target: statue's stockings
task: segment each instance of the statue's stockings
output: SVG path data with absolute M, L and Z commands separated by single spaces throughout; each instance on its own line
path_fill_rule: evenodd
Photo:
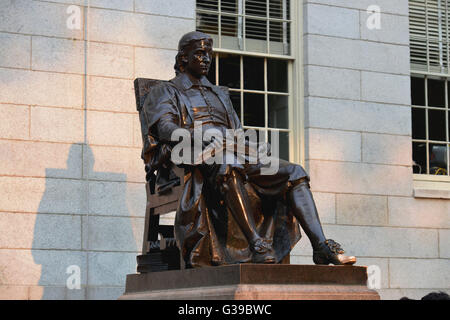
M 326 240 L 308 182 L 306 179 L 299 179 L 288 193 L 291 209 L 309 239 L 314 250 L 319 249 L 319 243 Z M 257 232 L 248 196 L 241 175 L 232 169 L 225 182 L 225 199 L 230 207 L 233 216 L 249 242 L 253 243 L 260 238 Z

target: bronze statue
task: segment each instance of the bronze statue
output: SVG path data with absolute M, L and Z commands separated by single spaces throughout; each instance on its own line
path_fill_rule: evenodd
M 302 166 L 279 159 L 279 170 L 273 175 L 261 175 L 263 164 L 208 163 L 179 164 L 184 170 L 184 187 L 175 219 L 175 235 L 179 249 L 187 267 L 194 267 L 252 262 L 257 263 L 279 263 L 291 250 L 300 238 L 300 225 L 308 237 L 314 250 L 313 261 L 318 264 L 350 265 L 356 263 L 356 258 L 343 255 L 344 251 L 338 243 L 325 237 L 309 186 L 309 178 Z M 201 123 L 202 128 L 222 130 L 243 128 L 233 108 L 227 88 L 213 85 L 206 78 L 210 67 L 213 41 L 211 37 L 201 32 L 189 32 L 180 39 L 175 65 L 176 77 L 151 88 L 144 104 L 144 112 L 149 130 L 148 135 L 149 143 L 144 146 L 143 157 L 153 171 L 157 171 L 157 188 L 163 190 L 171 187 L 177 179 L 172 170 L 175 164 L 171 160 L 171 151 L 179 141 L 171 141 L 172 133 L 179 128 L 194 130 L 194 122 Z M 209 143 L 202 142 L 205 149 Z M 223 141 L 212 141 L 215 145 Z

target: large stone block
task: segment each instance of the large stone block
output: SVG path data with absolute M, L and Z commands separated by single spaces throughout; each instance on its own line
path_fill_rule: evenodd
M 83 30 L 84 24 L 84 12 L 80 9 L 80 29 L 69 29 L 67 26 L 72 14 L 67 12 L 68 5 L 43 1 L 15 0 L 3 0 L 0 9 L 0 31 L 4 31 L 14 33 L 19 33 L 35 35 L 42 35 L 59 37 L 73 39 L 83 39 L 84 34 Z
M 423 297 L 432 292 L 437 292 L 442 291 L 446 292 L 450 295 L 450 290 L 446 290 L 441 288 L 430 288 L 426 289 L 385 289 L 377 290 L 382 300 L 398 300 L 404 297 L 406 297 L 410 299 L 419 300 Z
M 309 138 L 307 143 L 308 145 L 308 153 L 307 158 L 314 159 L 359 162 L 361 161 L 361 134 L 358 132 L 353 132 L 310 128 L 308 131 Z
M 86 299 L 86 288 L 82 287 L 79 289 L 69 289 L 65 287 L 51 286 L 30 286 L 29 289 L 29 299 L 32 300 L 82 300 Z
M 73 73 L 83 74 L 85 71 L 85 42 L 80 40 L 74 40 L 45 37 L 35 36 L 32 40 L 32 69 L 35 70 L 51 71 Z
M 76 214 L 83 214 L 87 212 L 86 193 L 86 186 L 85 182 L 78 180 L 46 178 L 48 179 L 38 178 L 4 177 L 0 177 L 0 194 L 2 194 L 2 200 L 0 203 L 0 211 L 9 212 L 28 212 Z
M 0 33 L 0 67 L 25 68 L 30 68 L 31 46 L 31 37 L 22 35 L 14 34 Z
M 441 229 L 443 230 L 439 230 L 439 257 L 443 258 L 450 259 L 450 230 L 448 229 Z
M 63 72 L 83 74 L 105 76 L 114 77 L 133 78 L 133 48 L 129 46 L 101 43 L 89 41 L 52 38 L 35 36 L 32 41 L 32 66 L 33 70 L 37 70 Z
M 128 216 L 141 217 L 145 216 L 146 200 L 145 184 L 140 184 L 120 182 L 112 182 L 100 181 L 96 182 L 92 181 L 89 184 L 89 209 L 91 214 L 130 217 Z
M 385 133 L 403 135 L 411 135 L 411 107 L 399 106 L 360 102 L 310 97 L 306 99 L 306 125 L 310 127 L 357 131 L 380 133 Z
M 195 18 L 195 11 L 196 5 L 194 0 L 186 0 L 182 1 L 174 0 L 154 0 L 150 1 L 144 0 L 135 0 L 135 11 L 140 12 L 152 14 L 163 15 L 174 17 L 181 17 L 193 19 Z
M 82 110 L 59 108 L 31 107 L 31 124 L 30 133 L 31 139 L 36 140 L 56 142 L 67 142 L 74 143 L 83 141 L 84 137 L 84 113 Z
M 361 100 L 384 103 L 409 105 L 411 104 L 410 87 L 410 75 L 396 75 L 372 72 L 362 72 L 361 77 Z
M 89 254 L 89 275 L 88 282 L 89 286 L 125 286 L 126 276 L 128 274 L 136 272 L 136 253 L 102 252 L 93 252 Z
M 87 233 L 85 236 L 87 239 L 87 249 L 98 251 L 111 251 L 118 252 L 122 251 L 139 253 L 142 244 L 144 225 L 144 218 L 107 217 L 90 216 L 86 216 L 82 218 Z
M 322 223 L 336 223 L 336 203 L 335 194 L 331 193 L 314 192 L 313 196 L 319 213 L 320 219 Z
M 353 194 L 337 194 L 337 224 L 356 225 L 372 225 L 383 226 L 388 224 L 387 197 L 383 196 L 351 195 Z
M 362 162 L 373 163 L 386 164 L 410 166 L 412 165 L 412 157 L 411 138 L 407 136 L 362 133 Z
M 311 96 L 325 97 L 358 100 L 360 99 L 360 72 L 355 70 L 342 69 L 314 66 L 305 66 L 305 73 L 306 95 Z
M 141 148 L 125 148 L 113 147 L 93 146 L 88 149 L 84 148 L 84 176 L 94 180 L 122 181 L 145 182 L 145 173 L 143 161 L 140 157 L 141 152 Z
M 117 45 L 113 44 L 101 43 L 91 41 L 87 45 L 87 71 L 88 75 L 93 75 L 125 78 L 132 79 L 134 75 L 133 65 L 134 63 L 134 48 L 130 46 Z M 112 94 L 112 92 L 104 92 L 108 95 Z
M 87 91 L 87 101 L 88 109 L 94 110 L 98 110 L 136 113 L 136 107 L 133 81 L 129 80 L 98 77 L 92 76 L 88 78 Z
M 376 292 L 366 289 L 367 269 L 363 267 L 349 267 L 341 268 L 330 266 L 286 265 L 243 264 L 239 265 L 221 266 L 211 268 L 199 269 L 175 270 L 156 273 L 136 274 L 127 275 L 125 294 L 119 299 L 198 299 L 205 300 L 209 299 L 250 300 L 294 300 L 337 299 L 341 300 L 352 299 L 380 299 Z
M 133 146 L 135 147 L 142 148 L 143 144 L 142 135 L 141 125 L 140 120 L 138 115 L 137 114 L 134 118 L 133 116 Z
M 2 231 L 0 234 L 0 248 L 7 248 L 16 249 L 20 248 L 29 249 L 81 249 L 81 216 L 45 214 L 2 213 L 0 215 L 0 227 Z
M 437 230 L 405 228 L 350 226 L 325 225 L 324 230 L 327 238 L 331 238 L 340 243 L 347 253 L 359 257 L 370 257 L 374 258 L 397 257 L 432 258 L 437 258 L 438 254 L 438 243 Z M 424 258 L 423 261 L 429 261 Z
M 83 103 L 83 78 L 81 75 L 39 72 L 27 70 L 13 69 L 0 69 L 0 103 L 7 103 L 33 105 L 63 107 L 81 108 Z
M 311 186 L 314 191 L 344 193 L 410 196 L 412 195 L 412 175 L 409 167 L 392 166 L 371 164 L 343 162 L 336 162 L 317 160 L 310 160 L 309 164 L 311 180 Z
M 389 273 L 388 258 L 370 258 L 360 257 L 362 258 L 357 257 L 357 261 L 355 265 L 358 266 L 368 266 L 367 274 L 368 272 L 368 284 L 369 288 L 372 288 L 378 291 L 380 289 L 389 287 Z
M 107 112 L 87 111 L 87 138 L 90 144 L 118 146 L 132 146 L 133 142 L 133 114 Z
M 29 106 L 14 105 L 0 104 L 0 108 L 2 116 L 0 118 L 0 138 L 15 139 L 29 139 L 29 116 L 30 110 Z
M 20 286 L 12 285 L 10 286 L 0 286 L 0 300 L 28 300 L 29 296 L 28 292 L 30 287 L 26 286 Z
M 47 250 L 24 250 L 0 249 L 0 285 L 30 285 L 53 286 L 61 286 L 65 287 L 67 279 L 71 274 L 66 273 L 69 266 L 76 266 L 80 267 L 80 279 L 81 285 L 85 285 L 87 272 L 86 265 L 86 253 L 77 251 Z
M 331 67 L 346 68 L 362 70 L 403 74 L 409 74 L 409 48 L 405 46 L 396 45 L 356 40 L 316 35 L 306 35 L 307 51 L 305 56 L 307 64 L 327 66 Z M 391 59 L 384 59 L 387 55 Z
M 125 289 L 124 287 L 89 287 L 87 290 L 87 299 L 90 300 L 116 300 L 124 293 Z
M 195 21 L 178 18 L 145 14 L 141 14 L 118 11 L 95 9 L 91 9 L 89 17 L 90 21 L 89 26 L 89 33 L 91 41 L 99 41 L 151 47 L 157 47 L 169 49 L 176 49 L 178 44 L 179 39 L 186 31 L 195 29 Z
M 350 38 L 359 38 L 360 33 L 359 26 L 359 12 L 358 10 L 313 4 L 305 5 L 305 21 L 304 32 L 308 34 L 317 34 Z
M 364 11 L 360 11 L 360 27 L 361 39 L 379 42 L 400 44 L 407 46 L 409 45 L 409 21 L 408 16 L 402 16 L 383 13 L 381 15 L 381 22 L 380 29 L 369 29 L 367 26 L 367 21 L 370 15 L 372 15 Z
M 77 178 L 81 178 L 82 169 L 81 162 L 82 149 L 81 145 L 73 144 L 62 144 L 39 142 L 22 141 L 0 140 L 0 161 L 2 165 L 0 168 L 0 174 L 7 175 L 13 175 L 37 177 Z M 34 159 L 30 162 L 30 156 Z
M 366 11 L 368 7 L 372 5 L 376 5 L 380 7 L 380 11 L 395 14 L 403 15 L 408 16 L 408 0 L 400 0 L 396 1 L 388 0 L 306 0 L 307 5 L 311 5 L 308 3 L 316 3 L 342 7 L 354 9 L 358 9 Z
M 390 288 L 436 288 L 449 289 L 450 285 L 450 259 L 390 259 L 389 265 L 390 269 Z
M 430 199 L 421 199 L 398 197 L 388 197 L 389 213 L 389 223 L 393 226 L 415 227 L 422 228 L 450 228 L 450 203 L 448 200 Z
M 153 48 L 147 48 L 135 47 L 135 74 L 136 78 L 140 77 L 153 79 L 168 80 L 175 76 L 175 72 L 172 66 L 175 62 L 176 50 L 169 50 Z
M 87 6 L 88 3 L 90 7 L 95 8 L 101 8 L 121 10 L 128 11 L 133 11 L 133 1 L 135 0 L 90 0 L 87 4 L 86 0 L 54 0 L 51 2 L 55 2 L 67 4 L 73 4 L 83 6 Z

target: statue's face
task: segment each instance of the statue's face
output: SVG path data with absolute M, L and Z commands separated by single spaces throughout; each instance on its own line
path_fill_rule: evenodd
M 187 64 L 186 69 L 193 77 L 199 78 L 202 76 L 207 76 L 210 68 L 212 56 L 212 49 L 210 41 L 205 40 L 194 41 L 189 52 L 187 56 Z

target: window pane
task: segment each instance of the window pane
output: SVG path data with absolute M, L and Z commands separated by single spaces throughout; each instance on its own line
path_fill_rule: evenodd
M 241 120 L 241 94 L 238 92 L 236 92 L 230 91 L 230 98 L 234 108 L 240 120 Z
M 425 83 L 424 78 L 418 78 L 412 77 L 411 80 L 411 91 L 412 105 L 426 106 L 425 105 Z
M 279 156 L 279 158 L 284 160 L 289 161 L 289 133 L 287 132 L 278 132 L 278 141 L 272 139 L 275 137 L 271 135 L 273 131 L 270 131 L 269 136 L 269 141 L 271 145 L 272 155 L 276 155 L 275 151 L 277 147 L 278 148 Z M 276 134 L 275 132 L 275 136 L 276 138 Z
M 442 141 L 446 141 L 446 130 L 445 115 L 445 111 L 443 110 L 428 110 L 428 121 L 429 139 L 431 140 Z
M 413 145 L 413 162 L 414 160 L 413 169 L 413 173 L 421 174 L 425 174 L 427 173 L 426 162 L 426 143 L 419 142 L 414 142 Z
M 431 144 L 430 147 L 430 174 L 439 175 L 447 175 L 447 146 L 445 145 Z
M 441 80 L 436 80 L 428 79 L 428 106 L 439 107 L 445 107 L 445 82 Z
M 264 127 L 265 125 L 264 99 L 264 94 L 244 93 L 244 125 L 249 126 Z
M 414 108 L 413 106 L 412 111 L 412 138 L 415 139 L 426 139 L 426 126 L 425 109 L 421 108 Z
M 209 81 L 213 84 L 216 84 L 216 56 L 214 55 L 212 59 L 210 69 L 207 77 Z
M 268 84 L 268 91 L 279 92 L 288 92 L 288 76 L 287 61 L 281 60 L 269 59 L 267 60 Z
M 240 57 L 237 55 L 223 54 L 219 54 L 219 84 L 226 86 L 230 88 L 240 88 Z
M 288 96 L 276 95 L 268 95 L 268 103 L 269 123 L 269 127 L 276 128 L 282 128 L 289 129 L 288 110 Z
M 255 90 L 259 90 L 264 91 L 264 58 L 247 57 L 247 56 L 243 58 L 244 70 L 244 89 Z

